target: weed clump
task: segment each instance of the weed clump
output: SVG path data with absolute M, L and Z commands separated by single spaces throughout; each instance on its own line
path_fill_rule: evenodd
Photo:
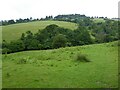
M 74 54 L 72 51 L 71 54 Z
M 51 67 L 53 67 L 53 64 L 51 64 Z
M 6 76 L 9 77 L 11 76 L 10 73 L 6 73 Z
M 61 61 L 61 59 L 57 60 L 60 61 Z
M 79 53 L 77 53 L 75 60 L 81 62 L 90 62 L 90 61 L 87 57 L 86 55 Z
M 40 81 L 37 79 L 33 81 L 38 82 Z
M 27 59 L 23 58 L 21 59 L 16 63 L 19 64 L 26 64 L 27 63 Z

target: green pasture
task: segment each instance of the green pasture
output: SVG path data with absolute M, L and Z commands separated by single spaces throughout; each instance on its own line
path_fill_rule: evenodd
M 71 47 L 62 48 L 51 50 L 41 50 L 25 51 L 16 53 L 8 54 L 2 56 L 3 70 L 3 84 L 3 88 L 53 88 L 114 88 L 118 87 L 118 48 L 116 44 L 115 45 L 116 41 L 111 43 L 97 44 L 83 46 Z M 80 52 L 85 55 L 89 58 L 90 62 L 81 62 L 75 61 L 76 55 Z M 20 62 L 25 60 L 27 62 L 23 63 L 22 62 Z

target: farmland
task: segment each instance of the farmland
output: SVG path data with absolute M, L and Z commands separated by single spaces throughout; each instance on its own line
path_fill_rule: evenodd
M 118 48 L 116 44 L 118 42 L 110 42 L 112 43 L 97 44 L 80 46 L 55 49 L 49 50 L 40 50 L 26 51 L 15 53 L 10 54 L 6 54 L 2 56 L 3 60 L 2 59 L 3 65 L 3 88 L 13 88 L 11 87 L 18 88 L 45 88 L 43 87 L 50 88 L 99 88 L 113 88 L 118 87 Z M 78 53 L 80 52 L 86 55 L 90 60 L 90 62 L 76 62 L 75 59 L 77 53 Z M 26 60 L 26 63 L 22 63 L 23 60 Z
M 3 70 L 2 75 L 2 84 L 3 88 L 117 88 L 118 86 L 118 33 L 117 22 L 109 20 L 96 18 L 93 19 L 85 18 L 83 19 L 77 19 L 75 23 L 67 21 L 46 20 L 42 21 L 31 21 L 24 23 L 17 23 L 11 24 L 4 26 L 0 26 L 2 33 L 3 41 L 2 46 L 2 63 L 2 67 L 0 70 Z M 41 29 L 43 31 L 37 31 Z M 58 20 L 63 20 L 59 18 Z
M 77 24 L 68 22 L 60 21 L 35 21 L 33 22 L 23 23 L 10 25 L 6 26 L 2 26 L 2 33 L 3 37 L 2 35 L 3 40 L 5 40 L 9 42 L 13 40 L 15 40 L 19 39 L 23 32 L 24 34 L 26 31 L 30 31 L 34 33 L 35 33 L 39 30 L 43 29 L 47 26 L 51 24 L 55 24 L 61 27 L 72 29 L 72 30 L 77 28 Z

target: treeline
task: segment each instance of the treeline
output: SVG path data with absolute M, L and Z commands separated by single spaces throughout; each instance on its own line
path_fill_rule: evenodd
M 8 25 L 20 23 L 25 23 L 35 21 L 40 21 L 47 20 L 51 20 L 64 21 L 77 23 L 81 23 L 79 22 L 87 19 L 99 18 L 106 19 L 108 18 L 106 17 L 89 17 L 84 15 L 76 14 L 70 14 L 66 15 L 58 15 L 54 17 L 52 16 L 47 16 L 44 18 L 42 18 L 38 19 L 40 18 L 34 19 L 32 17 L 23 19 L 19 18 L 21 19 L 12 20 L 14 19 L 10 20 L 4 20 L 0 21 L 1 24 L 0 25 L 4 25 L 2 26 Z
M 106 20 L 105 22 L 101 23 L 89 23 L 92 21 L 87 22 L 83 22 L 79 23 L 78 28 L 76 30 L 72 30 L 60 27 L 54 24 L 48 26 L 44 29 L 43 30 L 39 30 L 36 34 L 34 34 L 30 31 L 27 32 L 22 34 L 20 39 L 16 41 L 13 41 L 9 43 L 4 40 L 3 39 L 2 48 L 2 53 L 11 53 L 20 51 L 31 50 L 41 50 L 52 49 L 69 46 L 75 46 L 86 45 L 96 43 L 101 43 L 114 41 L 119 39 L 118 34 L 118 23 L 119 22 L 115 21 Z
M 67 15 L 59 15 L 54 17 L 54 20 L 63 21 L 73 22 L 77 23 L 81 20 L 85 18 L 91 18 L 84 15 L 76 14 L 69 14 Z
M 42 19 L 36 18 L 38 19 L 33 19 L 32 17 L 24 19 L 20 18 L 21 19 L 12 20 L 14 19 L 8 20 L 4 20 L 0 21 L 1 25 L 0 23 L 0 27 L 2 24 L 3 26 L 8 25 L 20 23 L 25 23 L 34 21 L 47 20 L 53 20 L 53 16 L 47 16 L 44 18 L 40 18 Z
M 105 22 L 96 23 L 92 23 L 88 28 L 90 31 L 92 36 L 94 36 L 97 42 L 100 43 L 112 41 L 118 40 L 119 38 L 118 23 L 118 21 L 109 20 L 105 20 Z
M 24 19 L 19 18 L 21 19 L 12 20 L 14 19 L 8 20 L 3 20 L 5 21 L 2 20 L 1 22 L 3 26 L 8 25 L 19 23 L 24 23 L 32 21 L 32 17 Z
M 69 22 L 80 23 L 80 21 L 82 21 L 88 19 L 90 20 L 91 19 L 97 18 L 106 20 L 107 19 L 109 18 L 105 17 L 97 17 L 99 16 L 94 17 L 90 17 L 85 15 L 77 14 L 69 14 L 67 15 L 59 15 L 54 17 L 54 20 L 65 21 Z

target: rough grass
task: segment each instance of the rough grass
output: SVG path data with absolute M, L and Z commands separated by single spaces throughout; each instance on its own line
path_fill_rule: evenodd
M 72 30 L 77 28 L 77 25 L 74 23 L 67 22 L 61 21 L 33 21 L 35 22 L 23 23 L 10 25 L 6 26 L 2 26 L 2 34 L 3 40 L 9 41 L 18 39 L 19 37 L 20 39 L 21 34 L 24 33 L 29 30 L 33 32 L 34 33 L 35 33 L 39 30 L 37 29 L 43 29 L 47 26 L 51 24 L 55 24 L 61 27 L 72 29 Z
M 9 54 L 6 56 L 2 55 L 3 61 L 3 88 L 13 88 L 11 87 L 18 88 L 113 88 L 118 87 L 118 47 L 116 46 L 112 46 L 113 43 L 106 43 L 104 44 L 97 44 L 84 46 L 72 47 L 63 48 L 51 50 L 31 51 L 20 52 L 11 54 Z M 86 54 L 91 61 L 90 63 L 79 63 L 74 61 L 74 56 L 80 52 Z M 22 64 L 17 64 L 18 61 L 22 59 L 22 58 L 26 59 L 28 63 Z
M 90 61 L 85 54 L 77 53 L 76 56 L 75 61 L 84 62 L 90 62 Z

